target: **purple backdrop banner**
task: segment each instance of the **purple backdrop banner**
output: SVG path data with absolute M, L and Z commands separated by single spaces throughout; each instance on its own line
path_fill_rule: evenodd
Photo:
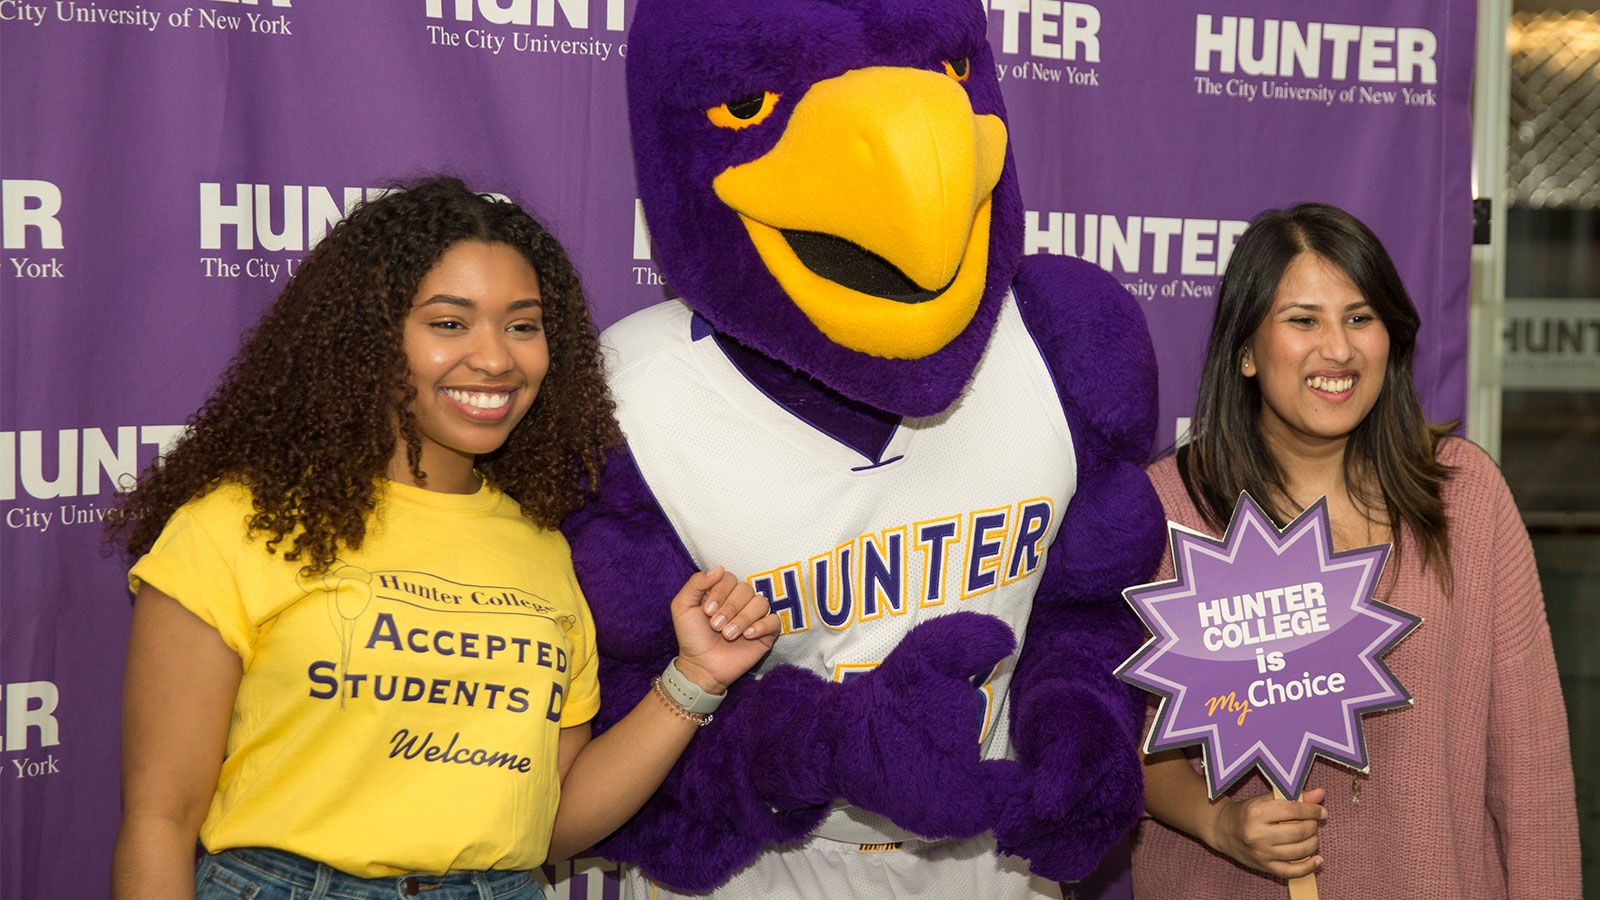
M 665 296 L 633 190 L 622 76 L 633 0 L 399 0 L 380 4 L 303 0 L 0 0 L 0 517 L 0 897 L 103 896 L 119 808 L 117 758 L 121 672 L 128 616 L 122 561 L 104 554 L 99 527 L 114 491 L 177 434 L 221 373 L 239 340 L 309 248 L 350 205 L 396 177 L 445 169 L 523 201 L 552 225 L 576 257 L 602 326 Z M 1352 209 L 1388 244 L 1424 318 L 1416 377 L 1430 415 L 1440 420 L 1464 414 L 1470 209 L 1468 113 L 1475 7 L 1459 0 L 1357 0 L 1337 5 L 1240 0 L 1081 3 L 1062 0 L 987 0 L 1023 189 L 1029 250 L 1083 256 L 1112 271 L 1143 300 L 1162 366 L 1161 443 L 1167 446 L 1190 406 L 1218 274 L 1244 222 L 1262 209 L 1314 198 Z M 597 898 L 614 894 L 615 884 L 587 863 L 560 892 Z

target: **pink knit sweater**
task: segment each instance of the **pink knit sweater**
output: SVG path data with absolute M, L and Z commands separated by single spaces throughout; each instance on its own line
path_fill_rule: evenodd
M 1364 718 L 1371 775 L 1359 775 L 1319 758 L 1307 786 L 1327 788 L 1328 819 L 1322 827 L 1318 886 L 1322 899 L 1405 898 L 1577 900 L 1581 893 L 1575 800 L 1565 713 L 1531 544 L 1496 464 L 1479 448 L 1465 440 L 1447 439 L 1438 450 L 1438 459 L 1456 470 L 1443 489 L 1455 586 L 1447 598 L 1432 575 L 1421 570 L 1420 551 L 1410 533 L 1403 534 L 1398 577 L 1385 573 L 1379 598 L 1423 617 L 1425 622 L 1385 658 L 1414 699 L 1414 706 Z M 1285 883 L 1243 868 L 1177 831 L 1146 817 L 1137 830 L 1133 871 L 1136 898 L 1285 899 Z M 1209 534 L 1184 488 L 1172 456 L 1148 469 L 1169 519 Z M 1238 785 L 1229 796 L 1246 798 L 1269 790 L 1259 773 Z M 1170 556 L 1158 577 L 1171 578 Z

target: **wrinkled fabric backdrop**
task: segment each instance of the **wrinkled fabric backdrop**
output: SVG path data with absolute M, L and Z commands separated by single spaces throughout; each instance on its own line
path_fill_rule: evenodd
M 100 523 L 115 490 L 172 440 L 218 379 L 244 330 L 279 291 L 305 252 L 352 203 L 399 176 L 444 170 L 519 199 L 550 223 L 578 261 L 600 327 L 671 295 L 653 263 L 633 185 L 622 75 L 633 0 L 400 0 L 376 4 L 319 0 L 0 0 L 0 349 L 0 557 L 0 897 L 103 896 L 117 818 L 119 698 L 128 609 L 122 561 L 104 552 Z M 1390 248 L 1423 316 L 1416 381 L 1433 419 L 1460 418 L 1465 408 L 1470 204 L 1470 91 L 1475 5 L 1443 0 L 1355 0 L 1337 5 L 1261 0 L 1093 2 L 989 0 L 989 17 L 1027 206 L 1028 251 L 1085 256 L 1116 274 L 1143 303 L 1161 363 L 1161 447 L 1168 446 L 1190 408 L 1219 272 L 1243 224 L 1260 210 L 1311 198 L 1342 205 L 1367 221 Z M 597 860 L 559 868 L 557 896 L 610 897 L 617 888 Z M 1123 895 L 1127 883 L 1112 872 L 1110 888 L 1083 886 L 1079 896 Z

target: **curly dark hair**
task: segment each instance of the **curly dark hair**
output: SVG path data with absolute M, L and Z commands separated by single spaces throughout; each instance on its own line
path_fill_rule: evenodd
M 108 515 L 108 535 L 134 557 L 148 551 L 176 509 L 227 481 L 243 484 L 253 493 L 252 532 L 266 534 L 269 553 L 289 540 L 284 559 L 303 562 L 305 575 L 327 571 L 343 547 L 359 548 L 398 440 L 404 440 L 412 473 L 422 480 L 420 431 L 411 406 L 416 397 L 402 343 L 404 324 L 422 279 L 452 245 L 468 240 L 507 244 L 522 254 L 538 275 L 550 365 L 534 404 L 500 448 L 476 461 L 488 481 L 518 501 L 527 517 L 552 528 L 596 486 L 607 450 L 622 442 L 583 290 L 565 250 L 543 226 L 512 202 L 472 191 L 459 178 L 433 177 L 405 184 L 356 208 L 310 252 L 287 287 L 251 332 L 214 393 L 190 420 L 187 435 L 143 473 L 137 485 Z

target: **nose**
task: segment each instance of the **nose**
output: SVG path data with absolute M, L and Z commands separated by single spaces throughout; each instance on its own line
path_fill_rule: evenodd
M 1323 358 L 1333 363 L 1341 364 L 1349 362 L 1353 358 L 1354 348 L 1343 323 L 1339 323 L 1326 331 L 1322 344 L 1321 351 Z
M 503 330 L 491 328 L 481 328 L 473 337 L 473 342 L 466 360 L 467 365 L 474 370 L 485 375 L 494 376 L 503 374 L 510 370 L 513 364 L 513 358 L 509 345 L 509 338 Z

